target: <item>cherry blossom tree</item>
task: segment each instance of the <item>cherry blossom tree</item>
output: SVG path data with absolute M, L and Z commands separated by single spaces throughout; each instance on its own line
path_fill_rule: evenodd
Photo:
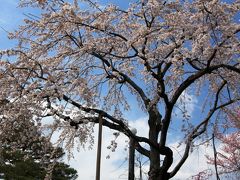
M 49 139 L 44 136 L 41 131 L 41 128 L 39 128 L 39 124 L 36 125 L 34 121 L 23 115 L 19 115 L 18 119 L 14 119 L 3 117 L 0 118 L 0 179 L 44 179 L 45 176 L 50 176 L 54 179 L 77 179 L 77 171 L 66 164 L 62 162 L 62 158 L 65 154 L 62 148 L 53 146 Z M 10 101 L 5 100 L 0 103 L 3 111 L 7 106 L 12 106 Z M 4 114 L 2 111 L 0 114 Z
M 1 52 L 2 56 L 0 72 L 0 99 L 11 102 L 13 107 L 1 106 L 2 116 L 14 118 L 18 114 L 27 116 L 26 112 L 31 112 L 31 116 L 39 122 L 49 115 L 55 119 L 49 127 L 52 132 L 61 129 L 59 140 L 65 142 L 66 148 L 70 149 L 75 145 L 84 145 L 88 142 L 93 143 L 92 133 L 94 124 L 98 123 L 99 117 L 103 118 L 103 125 L 134 139 L 136 150 L 148 158 L 150 163 L 149 180 L 166 180 L 175 176 L 185 162 L 194 146 L 195 140 L 207 133 L 210 122 L 220 122 L 225 113 L 233 106 L 239 104 L 240 92 L 239 38 L 240 26 L 236 19 L 240 4 L 239 0 L 229 3 L 225 3 L 220 0 L 169 1 L 157 0 L 140 0 L 133 3 L 126 9 L 122 9 L 114 5 L 101 6 L 92 1 L 80 2 L 76 0 L 72 2 L 61 0 L 21 0 L 21 6 L 35 7 L 39 9 L 40 14 L 28 15 L 23 25 L 16 31 L 8 36 L 18 41 L 18 46 L 12 49 Z M 148 115 L 149 137 L 143 137 L 133 134 L 128 124 L 129 120 L 124 114 L 129 110 L 136 111 L 142 111 Z M 177 163 L 173 163 L 173 152 L 168 143 L 170 127 L 179 124 L 183 125 L 181 142 L 185 142 L 185 150 L 181 158 Z M 199 97 L 199 105 L 204 105 L 204 111 L 197 109 L 199 116 L 191 116 L 186 107 L 187 101 L 179 101 L 187 92 Z M 177 108 L 181 110 L 184 119 L 181 123 L 174 115 Z M 132 100 L 139 103 L 134 106 L 129 106 Z
M 226 134 L 218 132 L 217 132 L 215 136 L 219 141 L 219 146 L 220 146 L 219 150 L 215 150 L 215 156 L 214 158 L 209 156 L 207 156 L 209 164 L 213 164 L 217 168 L 220 175 L 229 175 L 230 173 L 231 178 L 234 178 L 239 179 L 240 175 L 240 134 L 239 130 L 240 126 L 239 125 L 240 117 L 239 110 L 233 110 L 229 116 L 230 124 L 232 124 L 231 128 L 234 128 L 230 133 Z
M 217 152 L 216 163 L 218 167 L 219 174 L 235 174 L 235 176 L 237 180 L 240 176 L 239 171 L 240 173 L 240 163 L 239 165 L 240 159 L 240 142 L 239 144 L 240 138 L 240 134 L 239 132 L 235 132 L 228 135 L 219 137 L 220 140 L 223 144 L 219 151 Z M 215 159 L 209 158 L 209 163 L 211 164 L 215 163 L 214 160 Z

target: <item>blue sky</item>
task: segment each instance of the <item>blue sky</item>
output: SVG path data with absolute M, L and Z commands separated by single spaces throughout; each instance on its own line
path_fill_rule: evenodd
M 34 10 L 17 8 L 17 4 L 18 0 L 0 0 L 1 5 L 0 18 L 0 49 L 4 49 L 14 47 L 15 41 L 8 40 L 6 31 L 10 32 L 17 28 L 21 24 L 23 23 L 24 13 L 34 12 Z M 118 141 L 119 145 L 118 152 L 112 153 L 106 148 L 110 143 L 113 137 L 112 135 L 112 131 L 105 129 L 104 132 L 105 141 L 103 145 L 103 164 L 102 166 L 104 174 L 102 174 L 102 178 L 108 180 L 112 180 L 116 179 L 126 172 L 126 166 L 119 168 L 119 162 L 122 162 L 126 156 L 127 152 L 123 150 L 126 145 L 125 140 L 127 140 L 125 137 L 121 136 Z M 79 176 L 86 180 L 90 180 L 94 178 L 95 158 L 95 150 L 96 146 L 94 146 L 93 150 L 89 151 L 82 149 L 80 152 L 74 151 L 74 155 L 77 156 L 69 162 L 74 168 L 78 169 Z M 206 153 L 209 149 L 200 148 L 197 152 L 196 150 L 190 159 L 187 162 L 181 171 L 175 179 L 184 179 L 197 172 L 192 172 L 199 170 L 209 167 L 203 160 L 204 156 L 202 154 Z M 131 124 L 137 128 L 139 135 L 147 136 L 147 126 L 146 115 L 141 111 L 135 111 L 128 112 L 130 113 L 126 115 L 132 120 Z M 198 99 L 194 96 L 187 94 L 188 97 L 191 97 L 192 101 L 188 103 L 188 109 L 191 109 L 191 116 L 198 116 L 194 110 L 198 107 Z M 113 1 L 102 0 L 103 5 L 106 5 L 111 2 L 117 2 L 118 5 L 122 7 L 127 7 L 129 3 L 129 0 Z M 175 133 L 172 137 L 170 133 L 171 140 L 169 141 L 172 147 L 176 147 L 178 145 L 173 141 L 177 138 Z M 189 170 L 189 167 L 193 162 L 196 166 L 191 170 Z M 105 158 L 110 152 L 112 158 L 109 160 Z M 135 105 L 135 101 L 131 101 L 130 105 L 137 107 L 137 105 Z M 175 152 L 177 157 L 178 152 Z
M 16 8 L 17 4 L 14 0 L 5 1 L 4 0 L 0 0 L 1 2 L 0 21 L 0 48 L 3 49 L 7 48 L 12 46 L 13 43 L 8 40 L 7 36 L 7 32 L 4 31 L 13 31 L 22 20 L 22 14 L 21 10 Z M 4 1 L 4 3 L 2 2 Z M 5 29 L 2 29 L 3 28 Z

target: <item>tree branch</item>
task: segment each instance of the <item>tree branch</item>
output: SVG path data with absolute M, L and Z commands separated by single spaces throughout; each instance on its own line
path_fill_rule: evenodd
M 145 105 L 145 106 L 149 106 L 148 105 L 150 101 L 147 97 L 143 90 L 129 77 L 125 74 L 117 70 L 116 68 L 112 67 L 112 65 L 102 56 L 95 52 L 92 52 L 92 55 L 98 58 L 104 62 L 108 67 L 112 68 L 113 69 L 111 70 L 116 72 L 123 77 L 126 82 L 137 92 L 142 99 Z
M 227 83 L 226 81 L 223 81 L 217 92 L 216 91 L 215 99 L 213 107 L 209 112 L 206 118 L 198 125 L 197 125 L 188 137 L 188 138 L 183 156 L 179 162 L 175 167 L 170 174 L 170 177 L 172 177 L 177 173 L 188 157 L 189 155 L 190 148 L 194 139 L 199 136 L 205 132 L 210 119 L 218 109 L 223 108 L 239 100 L 240 99 L 230 100 L 227 102 L 218 106 L 219 96 L 221 91 Z M 203 126 L 203 127 L 199 132 L 198 130 Z
M 216 179 L 219 180 L 220 180 L 220 179 L 217 167 L 217 153 L 215 143 L 215 137 L 213 132 L 212 137 L 213 148 L 214 154 L 214 163 L 216 175 Z
M 104 117 L 110 120 L 116 125 L 118 125 L 118 127 L 121 127 L 123 133 L 127 135 L 129 137 L 131 137 L 138 142 L 142 142 L 146 143 L 155 148 L 158 149 L 158 145 L 152 142 L 148 139 L 144 137 L 141 137 L 134 135 L 127 125 L 121 120 L 119 120 L 110 115 L 104 111 L 98 109 L 85 107 L 73 100 L 65 95 L 63 95 L 63 100 L 67 101 L 68 102 L 83 111 L 88 113 L 93 112 L 99 115 L 100 114 Z

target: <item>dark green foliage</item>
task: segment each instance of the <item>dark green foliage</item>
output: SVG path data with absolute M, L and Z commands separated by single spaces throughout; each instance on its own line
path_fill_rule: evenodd
M 30 120 L 25 118 L 19 117 L 18 120 L 11 121 L 8 119 L 1 118 L 0 120 L 0 178 L 7 180 L 43 180 L 47 173 L 48 167 L 54 165 L 52 173 L 52 180 L 73 180 L 77 178 L 77 171 L 66 164 L 60 161 L 64 155 L 63 148 L 55 148 L 49 140 L 49 139 L 43 136 L 37 126 Z
M 7 180 L 41 180 L 45 178 L 46 172 L 45 168 L 50 164 L 50 160 L 48 164 L 44 164 L 44 165 L 34 159 L 34 157 L 28 157 L 26 160 L 26 154 L 19 150 L 12 152 L 8 150 L 4 149 L 3 151 L 2 149 L 2 162 L 5 162 L 0 165 L 0 178 L 3 178 Z M 54 167 L 54 169 L 52 175 L 52 179 L 55 180 L 69 180 L 76 179 L 77 177 L 77 172 L 75 169 L 71 168 L 66 164 L 61 162 L 57 162 Z M 63 153 L 61 153 L 62 157 Z
M 7 150 L 3 150 L 2 153 L 3 162 L 5 162 L 0 165 L 0 172 L 2 175 L 2 177 L 0 176 L 2 178 L 6 179 L 7 180 L 17 179 L 18 180 L 23 180 L 44 179 L 45 173 L 46 173 L 43 167 L 41 167 L 41 164 L 36 162 L 35 163 L 33 158 L 26 159 L 25 161 L 24 156 L 24 154 L 20 151 L 10 152 Z
M 53 177 L 54 180 L 61 180 L 76 179 L 77 177 L 77 171 L 74 169 L 69 167 L 69 165 L 62 163 L 57 163 L 55 166 L 52 177 Z

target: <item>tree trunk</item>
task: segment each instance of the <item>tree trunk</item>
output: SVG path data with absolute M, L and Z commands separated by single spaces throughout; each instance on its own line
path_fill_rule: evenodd
M 154 147 L 150 146 L 150 165 L 149 174 L 149 180 L 158 180 L 158 178 L 160 171 L 160 155 L 158 150 Z M 158 116 L 152 110 L 149 115 L 149 122 L 148 120 L 149 126 L 149 140 L 155 143 L 156 144 L 158 144 L 158 140 L 159 130 L 157 126 L 157 122 L 159 121 Z
M 128 176 L 128 180 L 134 180 L 135 178 L 135 169 L 134 171 L 135 163 L 135 149 L 134 145 L 135 143 L 133 138 L 130 138 L 129 149 L 129 163 Z
M 170 179 L 169 174 L 170 173 L 165 172 L 161 172 L 160 170 L 158 171 L 154 174 L 151 174 L 149 173 L 149 180 L 169 180 Z M 150 168 L 150 171 L 148 172 L 152 172 Z
M 166 172 L 162 173 L 161 173 L 157 179 L 158 180 L 169 180 L 170 178 L 169 179 L 169 174 Z
M 160 167 L 161 163 L 160 162 L 160 149 L 156 149 L 156 147 L 154 147 L 150 146 L 150 167 L 148 175 L 149 175 L 149 180 L 170 180 L 169 173 L 167 173 L 167 172 L 169 168 L 169 164 L 173 163 L 172 162 L 171 156 L 170 158 L 172 152 L 170 149 L 165 147 L 163 151 L 163 153 L 165 157 L 162 166 L 164 167 Z M 149 140 L 155 144 L 158 145 L 158 138 L 160 130 L 160 128 L 161 116 L 157 109 L 153 107 L 153 108 L 149 113 L 149 122 L 148 120 L 149 126 Z
M 158 178 L 160 171 L 160 157 L 158 152 L 153 148 L 151 148 L 150 153 L 150 169 L 148 174 L 149 176 L 149 180 L 158 180 Z

